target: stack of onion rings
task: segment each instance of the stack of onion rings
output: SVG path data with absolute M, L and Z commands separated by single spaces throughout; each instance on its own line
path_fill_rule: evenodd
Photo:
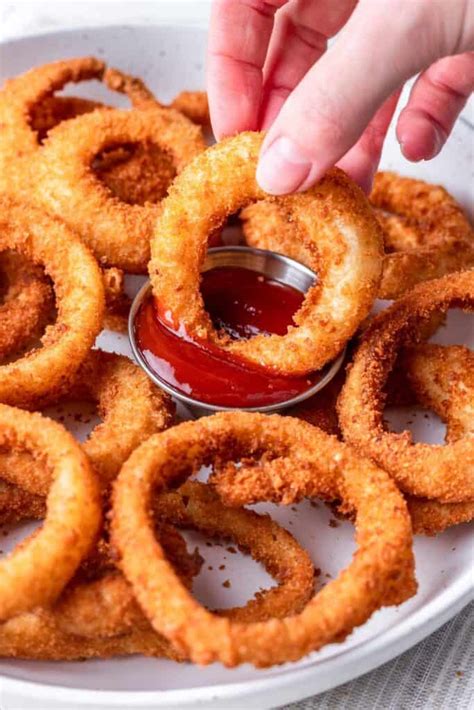
M 55 91 L 62 89 L 69 82 L 76 83 L 92 79 L 101 80 L 111 89 L 127 95 L 134 106 L 156 105 L 154 97 L 141 80 L 124 74 L 114 69 L 108 69 L 103 61 L 92 56 L 55 62 L 34 68 L 27 72 L 6 82 L 0 94 L 0 122 L 2 129 L 0 136 L 0 189 L 13 191 L 28 198 L 30 187 L 31 159 L 36 153 L 45 134 L 45 129 L 52 110 L 57 111 L 58 104 L 52 97 Z M 82 113 L 98 106 L 95 102 L 86 102 L 82 99 L 60 98 L 59 102 L 60 110 L 66 119 L 74 113 Z M 44 101 L 48 102 L 44 112 L 37 114 L 37 108 Z M 33 126 L 36 120 L 38 133 Z M 50 101 L 54 102 L 48 107 Z
M 276 198 L 292 215 L 304 238 L 317 244 L 320 261 L 319 275 L 320 283 L 308 291 L 304 303 L 294 317 L 295 327 L 290 327 L 286 335 L 258 335 L 247 340 L 233 341 L 215 330 L 205 309 L 199 290 L 201 267 L 205 257 L 209 237 L 229 215 L 264 195 L 256 182 L 255 173 L 262 136 L 256 133 L 243 133 L 233 138 L 224 140 L 198 156 L 174 181 L 168 197 L 164 200 L 151 245 L 152 255 L 149 270 L 154 295 L 163 314 L 168 314 L 174 329 L 184 328 L 189 336 L 209 340 L 253 363 L 290 375 L 304 374 L 320 368 L 338 354 L 370 310 L 377 292 L 381 271 L 381 237 L 375 218 L 361 191 L 341 171 L 333 170 L 307 193 Z
M 113 565 L 106 546 L 102 544 L 67 588 L 54 605 L 17 618 L 0 627 L 0 655 L 57 659 L 92 656 L 97 654 L 102 656 L 140 652 L 146 655 L 165 655 L 178 660 L 183 657 L 159 635 L 153 632 L 136 602 L 129 585 Z M 284 617 L 301 611 L 314 591 L 314 568 L 308 556 L 290 534 L 269 518 L 250 511 L 225 508 L 211 487 L 195 482 L 188 482 L 179 491 L 166 493 L 155 499 L 153 509 L 159 535 L 168 558 L 187 588 L 200 567 L 199 558 L 190 558 L 182 540 L 168 524 L 199 530 L 213 537 L 228 539 L 262 563 L 270 574 L 278 580 L 279 586 L 258 593 L 245 606 L 219 611 L 220 615 L 241 621 L 262 620 L 272 617 Z M 69 638 L 75 639 L 75 644 L 67 645 Z
M 136 450 L 123 467 L 115 484 L 112 518 L 112 541 L 119 554 L 118 564 L 132 587 L 139 603 L 153 626 L 194 662 L 205 665 L 218 659 L 228 667 L 248 661 L 259 667 L 295 660 L 327 643 L 341 640 L 382 605 L 400 603 L 415 592 L 410 521 L 403 498 L 385 473 L 318 429 L 296 419 L 237 412 L 219 414 L 175 427 L 151 438 Z M 281 619 L 245 623 L 215 616 L 199 605 L 182 585 L 166 559 L 154 532 L 149 510 L 152 492 L 184 479 L 203 465 L 218 461 L 220 465 L 249 458 L 261 461 L 252 470 L 251 500 L 261 500 L 259 483 L 265 481 L 272 488 L 268 498 L 292 502 L 309 495 L 344 499 L 357 511 L 357 536 L 359 548 L 349 568 L 312 598 L 300 613 Z M 265 477 L 265 454 L 281 476 Z M 137 545 L 142 553 L 136 556 Z

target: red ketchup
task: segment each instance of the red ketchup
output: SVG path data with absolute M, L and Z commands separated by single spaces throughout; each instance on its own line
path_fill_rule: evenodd
M 306 390 L 317 381 L 319 374 L 302 377 L 280 376 L 265 368 L 257 366 L 206 341 L 182 337 L 160 320 L 155 299 L 152 295 L 142 303 L 135 318 L 135 334 L 137 346 L 147 364 L 162 380 L 189 397 L 205 403 L 236 408 L 265 406 L 289 400 Z M 244 339 L 260 333 L 284 335 L 292 321 L 292 317 L 302 304 L 304 296 L 300 291 L 245 268 L 233 267 L 219 267 L 203 273 L 201 289 L 206 308 L 216 328 L 226 331 L 233 339 Z

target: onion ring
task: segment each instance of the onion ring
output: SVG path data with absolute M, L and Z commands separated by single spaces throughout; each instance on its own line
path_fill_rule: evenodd
M 95 157 L 93 163 L 93 173 L 118 199 L 129 204 L 143 205 L 148 202 L 157 204 L 166 194 L 169 186 L 176 174 L 172 157 L 152 143 L 141 143 L 137 145 L 126 144 L 104 152 Z M 89 100 L 72 97 L 59 97 L 53 96 L 39 104 L 31 126 L 37 131 L 40 142 L 44 142 L 48 132 L 61 122 L 91 112 L 97 108 L 112 108 Z
M 14 450 L 24 448 L 36 456 L 41 455 L 46 461 L 50 477 L 50 488 L 47 500 L 47 515 L 41 530 L 0 562 L 0 619 L 5 620 L 17 614 L 54 601 L 72 576 L 94 542 L 100 525 L 101 513 L 96 477 L 85 454 L 67 431 L 58 424 L 36 413 L 25 412 L 2 404 L 0 408 L 0 445 Z
M 249 511 L 225 508 L 211 487 L 197 482 L 188 482 L 177 491 L 164 493 L 153 503 L 154 513 L 158 521 L 161 541 L 167 554 L 186 586 L 190 587 L 193 576 L 199 571 L 200 561 L 189 557 L 184 542 L 163 520 L 188 528 L 198 529 L 213 537 L 229 539 L 264 565 L 270 574 L 279 581 L 279 586 L 257 594 L 243 607 L 221 610 L 220 615 L 243 621 L 282 617 L 300 611 L 313 593 L 314 579 L 314 568 L 308 556 L 289 533 L 266 516 Z M 32 647 L 35 635 L 41 637 L 41 630 L 48 621 L 51 634 L 60 638 L 71 635 L 77 642 L 84 637 L 99 644 L 106 639 L 119 638 L 142 631 L 149 639 L 149 625 L 135 600 L 129 585 L 117 571 L 113 571 L 107 549 L 102 546 L 99 550 L 99 560 L 86 561 L 82 582 L 80 570 L 56 603 L 46 610 L 40 610 L 34 618 L 30 614 L 31 628 L 26 636 Z M 26 644 L 12 643 L 10 638 L 16 625 L 9 624 L 5 641 L 4 626 L 0 628 L 0 655 L 23 655 Z M 27 656 L 37 658 L 47 657 L 40 642 L 40 650 L 30 650 Z M 170 654 L 160 638 L 156 634 L 159 653 Z M 54 642 L 57 658 L 62 658 L 64 654 Z M 88 580 L 88 567 L 91 567 L 92 580 Z M 10 643 L 9 650 L 3 650 Z M 100 569 L 105 566 L 103 575 Z
M 317 242 L 321 254 L 320 285 L 310 289 L 301 308 L 294 317 L 295 327 L 290 327 L 286 335 L 257 335 L 248 340 L 232 341 L 214 330 L 199 293 L 200 271 L 206 252 L 208 238 L 229 214 L 264 195 L 256 183 L 255 172 L 262 135 L 255 133 L 243 133 L 233 138 L 224 140 L 196 158 L 175 180 L 168 196 L 164 201 L 152 243 L 152 258 L 149 268 L 153 291 L 161 311 L 173 321 L 173 326 L 186 329 L 188 335 L 210 340 L 223 348 L 259 365 L 292 375 L 304 374 L 317 369 L 336 356 L 370 310 L 377 291 L 381 270 L 381 239 L 377 224 L 361 191 L 339 170 L 332 171 L 317 185 L 305 193 L 278 198 L 292 213 L 304 232 L 308 231 Z
M 42 347 L 36 349 L 12 363 L 0 365 L 0 401 L 9 404 L 29 407 L 58 389 L 71 379 L 88 353 L 102 327 L 104 306 L 104 292 L 100 270 L 92 256 L 75 235 L 62 224 L 30 205 L 22 204 L 8 197 L 0 197 L 0 251 L 12 249 L 34 262 L 43 266 L 47 275 L 52 279 L 58 312 L 56 322 L 47 328 L 41 340 Z
M 434 499 L 444 502 L 465 502 L 474 499 L 474 439 L 465 435 L 456 441 L 442 446 L 414 443 L 409 432 L 398 434 L 385 431 L 383 425 L 384 387 L 400 346 L 408 347 L 417 343 L 417 328 L 428 321 L 434 312 L 445 312 L 453 306 L 470 310 L 474 309 L 474 271 L 466 271 L 443 277 L 437 280 L 420 284 L 389 308 L 376 316 L 363 336 L 338 402 L 340 425 L 346 440 L 390 473 L 403 491 L 419 497 Z
M 420 282 L 436 278 L 474 265 L 474 232 L 461 207 L 443 187 L 388 172 L 381 172 L 376 175 L 370 199 L 374 206 L 393 215 L 379 214 L 385 234 L 387 253 L 384 260 L 383 274 L 379 297 L 389 299 L 396 298 Z
M 313 593 L 314 583 L 314 568 L 308 555 L 288 532 L 275 523 L 267 516 L 245 510 L 225 508 L 211 487 L 197 482 L 187 482 L 177 491 L 162 494 L 153 504 L 154 513 L 161 527 L 163 521 L 176 525 L 201 531 L 215 538 L 228 539 L 250 553 L 254 559 L 262 563 L 269 573 L 279 582 L 278 586 L 258 593 L 242 607 L 217 611 L 219 615 L 241 621 L 262 620 L 274 617 L 281 618 L 301 610 Z M 148 628 L 148 623 L 136 601 L 130 586 L 119 572 L 115 571 L 96 582 L 74 585 L 63 594 L 53 609 L 58 625 L 64 632 L 93 637 L 105 637 L 128 633 L 134 628 Z
M 410 520 L 402 497 L 388 476 L 368 461 L 361 459 L 347 447 L 310 425 L 295 419 L 238 412 L 223 413 L 180 425 L 153 437 L 136 449 L 122 469 L 115 484 L 111 527 L 112 541 L 119 554 L 118 565 L 132 586 L 137 599 L 153 626 L 196 663 L 205 664 L 218 660 L 230 667 L 247 661 L 261 667 L 297 659 L 329 642 L 340 641 L 356 626 L 362 623 L 382 604 L 400 603 L 415 591 Z M 164 557 L 162 549 L 154 535 L 148 511 L 152 490 L 157 492 L 168 484 L 182 480 L 205 464 L 218 460 L 222 463 L 260 456 L 264 452 L 279 459 L 284 471 L 291 471 L 288 487 L 283 491 L 275 478 L 275 497 L 293 500 L 309 495 L 335 495 L 351 501 L 358 512 L 357 520 L 359 549 L 348 569 L 311 599 L 302 612 L 294 616 L 253 623 L 245 623 L 217 617 L 203 608 L 189 595 Z
M 143 371 L 126 357 L 93 349 L 62 393 L 58 391 L 49 404 L 70 399 L 89 399 L 97 403 L 102 422 L 94 428 L 82 446 L 98 476 L 101 487 L 106 490 L 134 449 L 145 439 L 169 426 L 173 420 L 174 406 L 169 397 L 152 383 Z M 37 495 L 47 495 L 50 484 L 50 475 L 48 470 L 40 465 L 38 460 L 26 455 L 20 456 L 0 453 L 0 477 L 11 483 L 19 485 L 27 491 Z
M 400 367 L 403 371 L 417 400 L 424 406 L 435 412 L 446 424 L 446 442 L 453 442 L 465 436 L 472 436 L 474 432 L 474 413 L 472 404 L 474 400 L 474 353 L 463 346 L 442 346 L 431 344 L 424 344 L 403 352 L 400 358 Z M 445 503 L 408 496 L 407 501 L 415 533 L 434 535 L 452 526 L 474 520 L 474 500 L 461 503 Z
M 74 59 L 67 59 L 37 67 L 6 82 L 0 94 L 0 122 L 2 129 L 0 136 L 0 189 L 20 194 L 28 199 L 30 191 L 31 160 L 38 150 L 41 138 L 31 125 L 35 120 L 36 107 L 70 82 L 78 83 L 87 80 L 96 79 L 102 81 L 111 89 L 127 95 L 135 107 L 157 105 L 156 100 L 141 80 L 122 73 L 115 69 L 107 68 L 104 62 L 93 57 L 85 57 Z
M 460 419 L 468 424 L 465 431 L 470 431 L 469 406 L 469 394 L 465 398 L 466 411 L 460 416 L 450 402 L 449 382 L 451 374 L 445 366 L 442 372 L 437 371 L 437 363 L 430 358 L 440 346 L 429 345 L 420 345 L 408 351 L 403 351 L 397 362 L 396 370 L 391 375 L 387 384 L 387 404 L 392 405 L 412 405 L 418 401 L 440 415 L 444 404 L 452 414 L 452 418 L 448 422 L 448 431 L 452 430 L 453 423 Z M 471 521 L 474 517 L 474 502 L 458 503 L 443 503 L 405 494 L 414 534 L 435 535 L 452 526 Z M 342 368 L 333 380 L 321 392 L 289 411 L 290 415 L 304 420 L 328 433 L 342 440 L 336 409 L 336 402 L 345 380 Z M 432 384 L 434 385 L 431 397 L 417 398 L 415 391 L 421 388 L 428 393 Z M 470 371 L 462 369 L 463 379 L 470 376 Z M 218 478 L 218 471 L 212 475 L 214 483 Z M 459 371 L 460 362 L 453 362 Z M 415 354 L 418 367 L 414 368 Z M 457 352 L 458 346 L 451 349 Z M 423 334 L 428 337 L 433 333 Z M 237 496 L 235 489 L 232 495 Z M 396 380 L 392 377 L 396 373 Z M 420 380 L 416 382 L 419 374 Z M 448 350 L 452 348 L 442 348 Z
M 103 151 L 125 143 L 137 144 L 149 141 L 172 154 L 175 168 L 179 172 L 189 160 L 203 150 L 205 146 L 200 129 L 180 114 L 170 109 L 155 108 L 129 112 L 112 109 L 90 113 L 60 124 L 50 132 L 35 165 L 35 196 L 43 206 L 64 220 L 68 226 L 75 230 L 92 250 L 102 265 L 117 267 L 133 273 L 145 273 L 150 251 L 149 241 L 159 210 L 157 205 L 127 205 L 116 198 L 94 177 L 92 166 L 94 158 Z
M 378 295 L 381 299 L 395 299 L 418 283 L 474 265 L 474 233 L 462 209 L 454 199 L 444 188 L 390 173 L 377 173 L 370 200 L 377 207 L 376 214 L 383 231 L 385 254 L 383 262 L 383 273 Z M 272 201 L 264 200 L 248 207 L 240 213 L 245 241 L 251 246 L 281 253 L 299 261 L 315 271 L 319 269 L 318 252 L 314 245 L 302 240 L 289 211 Z M 396 213 L 388 215 L 386 211 Z
M 52 289 L 41 269 L 15 251 L 7 250 L 0 254 L 0 272 L 6 283 L 3 295 L 3 301 L 0 307 L 0 359 L 3 360 L 9 356 L 18 354 L 25 349 L 41 336 L 53 313 L 54 300 Z

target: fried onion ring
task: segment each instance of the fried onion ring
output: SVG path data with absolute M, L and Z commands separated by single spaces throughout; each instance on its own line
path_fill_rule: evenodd
M 380 290 L 380 298 L 391 299 L 396 298 L 420 282 L 436 278 L 474 265 L 474 232 L 462 208 L 443 187 L 388 172 L 381 172 L 376 175 L 370 199 L 373 205 L 384 212 L 378 212 L 385 235 L 386 255 L 384 259 L 383 274 Z
M 339 421 L 346 440 L 390 473 L 403 491 L 419 497 L 433 499 L 443 502 L 465 502 L 474 500 L 474 439 L 468 434 L 444 446 L 413 443 L 410 431 L 399 434 L 386 431 L 383 424 L 384 387 L 401 346 L 409 347 L 417 343 L 419 337 L 417 329 L 427 323 L 434 312 L 443 312 L 456 307 L 470 310 L 474 309 L 474 270 L 445 276 L 437 280 L 420 284 L 389 308 L 376 316 L 363 336 L 338 402 Z
M 50 477 L 50 489 L 48 493 L 46 518 L 41 529 L 0 562 L 0 619 L 5 620 L 17 614 L 54 601 L 75 572 L 83 558 L 91 548 L 99 528 L 101 513 L 96 477 L 85 454 L 67 431 L 58 424 L 36 413 L 31 413 L 1 404 L 0 409 L 0 446 L 9 447 L 13 450 L 24 449 L 45 460 Z
M 94 428 L 82 446 L 98 476 L 101 487 L 106 490 L 134 449 L 145 439 L 169 426 L 173 420 L 174 406 L 169 396 L 156 387 L 141 369 L 126 357 L 93 349 L 89 354 L 65 390 L 56 394 L 54 403 L 68 399 L 89 399 L 96 403 L 102 422 Z M 47 469 L 39 464 L 38 460 L 26 455 L 20 456 L 0 453 L 0 477 L 36 495 L 47 495 L 50 483 L 50 475 Z
M 35 165 L 35 196 L 44 207 L 64 220 L 68 226 L 75 230 L 92 250 L 102 266 L 115 266 L 131 273 L 145 273 L 150 251 L 149 241 L 160 209 L 155 205 L 131 205 L 121 202 L 94 175 L 92 164 L 96 156 L 107 149 L 128 143 L 137 144 L 150 142 L 172 155 L 174 167 L 178 172 L 205 147 L 200 129 L 179 113 L 170 109 L 154 108 L 128 112 L 113 109 L 93 112 L 60 124 L 50 132 Z
M 399 603 L 415 592 L 410 520 L 403 500 L 395 485 L 385 473 L 318 429 L 296 419 L 232 411 L 181 424 L 161 434 L 152 437 L 135 451 L 123 467 L 115 484 L 111 527 L 112 541 L 119 554 L 118 564 L 132 586 L 137 599 L 153 626 L 196 663 L 205 664 L 218 660 L 230 667 L 246 662 L 262 667 L 297 659 L 329 642 L 340 641 L 356 626 L 362 623 L 381 605 Z M 148 509 L 152 492 L 185 478 L 205 464 L 218 460 L 223 463 L 261 456 L 264 452 L 271 457 L 278 457 L 284 471 L 291 469 L 290 482 L 284 490 L 279 485 L 281 479 L 273 479 L 276 498 L 291 501 L 310 495 L 334 496 L 349 500 L 357 510 L 357 531 L 358 551 L 348 568 L 310 600 L 300 613 L 286 618 L 249 623 L 219 617 L 207 611 L 194 600 L 179 581 L 154 534 Z
M 0 254 L 0 275 L 5 282 L 4 286 L 2 303 L 0 307 L 0 360 L 4 360 L 7 356 L 17 355 L 41 336 L 53 313 L 54 300 L 52 288 L 41 269 L 30 261 L 14 251 L 8 250 Z
M 94 159 L 93 168 L 95 174 L 118 199 L 129 204 L 157 203 L 166 195 L 168 187 L 176 173 L 172 157 L 151 143 L 134 145 L 125 145 L 102 153 Z M 100 108 L 105 109 L 111 107 L 92 101 L 76 97 L 65 97 L 52 95 L 36 106 L 32 118 L 31 125 L 38 135 L 38 140 L 43 143 L 49 131 L 64 120 L 68 120 Z M 118 317 L 113 318 L 111 313 L 110 323 L 114 323 L 113 331 L 123 324 Z
M 429 344 L 423 344 L 402 352 L 387 382 L 387 404 L 407 406 L 419 403 L 433 410 L 447 422 L 448 430 L 447 441 L 451 440 L 450 432 L 456 430 L 460 436 L 472 430 L 472 414 L 469 403 L 472 397 L 471 370 L 467 369 L 472 353 L 468 355 L 465 348 L 454 346 L 446 348 Z M 458 503 L 443 503 L 405 494 L 414 534 L 435 535 L 452 526 L 474 519 L 474 502 Z M 335 378 L 320 392 L 288 412 L 292 416 L 302 419 L 330 434 L 342 439 L 336 408 L 336 403 L 345 380 L 342 367 Z M 451 372 L 448 365 L 453 365 L 455 382 L 460 386 L 450 387 Z M 430 328 L 423 328 L 423 337 L 430 337 L 434 331 Z M 452 399 L 453 392 L 459 393 L 455 404 Z M 461 422 L 465 428 L 461 431 L 456 424 Z M 438 350 L 449 351 L 444 357 Z M 462 412 L 458 411 L 459 403 L 463 403 Z M 213 481 L 219 475 L 216 471 L 213 475 Z M 431 318 L 439 325 L 440 319 Z
M 275 198 L 291 212 L 305 237 L 315 241 L 319 248 L 321 265 L 318 269 L 321 283 L 309 290 L 302 306 L 294 317 L 295 327 L 291 326 L 286 335 L 258 335 L 247 340 L 233 341 L 215 330 L 205 309 L 199 289 L 201 267 L 205 257 L 209 235 L 221 226 L 227 216 L 241 208 L 250 201 L 265 196 L 256 183 L 255 172 L 262 135 L 255 133 L 243 133 L 233 138 L 224 140 L 201 154 L 177 177 L 164 201 L 152 243 L 152 258 L 149 268 L 154 293 L 163 314 L 169 314 L 174 327 L 184 327 L 189 335 L 210 340 L 221 347 L 254 363 L 291 375 L 300 375 L 318 369 L 337 355 L 370 310 L 377 291 L 381 270 L 381 237 L 376 221 L 361 191 L 340 170 L 333 170 L 307 193 Z
M 292 536 L 267 516 L 245 510 L 226 508 L 210 486 L 193 481 L 185 483 L 178 491 L 163 493 L 153 504 L 154 515 L 161 526 L 163 522 L 200 531 L 214 538 L 228 539 L 253 556 L 279 582 L 278 586 L 258 593 L 242 607 L 217 611 L 219 615 L 240 621 L 263 620 L 274 617 L 281 618 L 301 611 L 313 593 L 314 585 L 314 568 L 309 557 Z M 93 637 L 108 637 L 130 632 L 134 628 L 148 628 L 148 623 L 136 601 L 130 586 L 119 572 L 116 571 L 97 581 L 71 586 L 53 608 L 58 625 L 64 632 Z M 161 527 L 158 528 L 160 542 L 162 538 Z
M 104 62 L 91 56 L 58 61 L 35 68 L 6 82 L 0 94 L 0 123 L 2 127 L 0 134 L 0 189 L 7 190 L 29 197 L 32 164 L 31 159 L 37 153 L 44 130 L 40 113 L 39 134 L 34 130 L 34 123 L 37 118 L 37 108 L 44 100 L 48 101 L 53 94 L 70 82 L 76 83 L 93 79 L 102 81 L 111 89 L 127 95 L 133 106 L 146 106 L 158 104 L 152 94 L 141 80 L 122 73 L 115 69 L 107 68 Z M 74 107 L 69 100 L 62 105 L 68 110 Z M 76 108 L 84 109 L 87 105 L 74 103 Z
M 424 344 L 405 351 L 400 358 L 400 367 L 403 371 L 417 400 L 424 406 L 435 412 L 446 424 L 446 442 L 453 442 L 465 436 L 472 436 L 474 432 L 474 353 L 463 346 L 442 346 L 431 344 Z M 461 503 L 445 503 L 408 496 L 407 501 L 415 533 L 434 535 L 452 526 L 474 520 L 474 500 Z
M 225 508 L 211 487 L 197 482 L 187 482 L 177 491 L 163 493 L 154 501 L 153 508 L 164 550 L 186 586 L 190 587 L 193 577 L 198 573 L 202 560 L 188 554 L 183 539 L 164 520 L 182 527 L 196 529 L 215 538 L 230 540 L 263 564 L 267 570 L 279 583 L 278 587 L 259 592 L 243 607 L 221 610 L 219 614 L 239 621 L 262 620 L 274 617 L 281 618 L 301 610 L 313 593 L 314 581 L 314 568 L 308 556 L 289 533 L 265 515 L 260 515 L 251 511 Z M 101 643 L 104 639 L 121 637 L 139 631 L 148 632 L 150 627 L 136 602 L 130 587 L 118 571 L 113 568 L 107 545 L 102 545 L 71 582 L 57 602 L 46 610 L 40 610 L 31 625 L 37 636 L 47 620 L 57 635 L 71 635 L 78 643 L 80 636 Z M 4 627 L 0 627 L 0 656 L 6 641 L 2 635 Z M 30 657 L 40 658 L 46 655 L 41 648 L 36 654 L 33 650 Z M 161 641 L 157 646 L 163 653 L 168 652 Z M 7 629 L 7 640 L 11 635 L 11 625 Z M 9 650 L 5 655 L 20 655 Z M 58 658 L 62 657 L 62 652 L 58 650 Z
M 102 327 L 104 308 L 104 292 L 100 270 L 92 256 L 75 235 L 62 224 L 30 205 L 18 202 L 3 195 L 0 199 L 0 250 L 13 249 L 36 264 L 42 265 L 53 283 L 58 313 L 56 322 L 47 328 L 39 347 L 12 363 L 0 365 L 0 401 L 9 404 L 30 407 L 62 386 L 72 378 L 91 348 Z
M 469 398 L 465 399 L 466 408 L 460 416 L 450 399 L 452 394 L 449 390 L 450 372 L 444 366 L 442 373 L 437 372 L 436 362 L 431 359 L 431 355 L 435 356 L 438 346 L 421 345 L 408 351 L 403 351 L 397 362 L 396 381 L 390 376 L 387 386 L 387 404 L 411 405 L 420 402 L 440 414 L 444 405 L 452 415 L 448 423 L 448 431 L 452 429 L 454 422 L 462 421 L 466 423 L 466 431 L 470 431 L 469 406 Z M 443 503 L 405 494 L 414 534 L 435 535 L 452 526 L 471 521 L 474 517 L 474 502 L 458 503 Z M 336 409 L 336 403 L 345 379 L 342 368 L 334 379 L 320 392 L 305 402 L 291 410 L 288 414 L 302 419 L 330 434 L 342 439 Z M 421 390 L 431 395 L 417 398 L 414 390 Z M 463 378 L 470 378 L 470 371 L 463 369 Z M 219 476 L 217 472 L 212 475 L 215 482 Z M 459 362 L 454 362 L 455 368 L 459 370 Z M 235 489 L 233 495 L 238 496 Z M 454 359 L 448 355 L 448 360 Z M 420 378 L 417 383 L 418 374 Z

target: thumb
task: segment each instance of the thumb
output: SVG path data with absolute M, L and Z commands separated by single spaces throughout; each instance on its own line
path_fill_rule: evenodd
M 316 181 L 354 145 L 384 101 L 406 80 L 433 62 L 446 46 L 446 34 L 439 31 L 440 18 L 433 18 L 436 8 L 444 5 L 420 0 L 414 2 L 407 0 L 361 0 L 336 42 L 309 71 L 288 98 L 264 140 L 257 170 L 257 180 L 263 189 L 272 194 L 283 194 L 306 189 Z M 452 27 L 456 30 L 455 22 L 449 22 Z

